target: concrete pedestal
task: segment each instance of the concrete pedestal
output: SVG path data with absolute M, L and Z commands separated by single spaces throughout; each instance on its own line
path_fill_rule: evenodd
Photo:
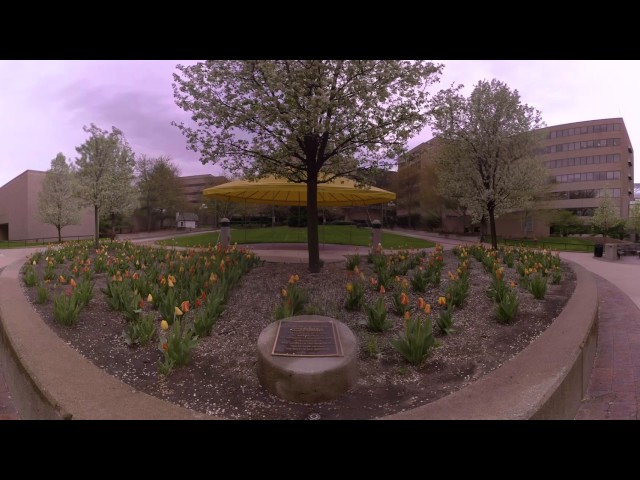
M 604 257 L 609 260 L 616 260 L 618 259 L 617 252 L 617 245 L 615 244 L 605 244 L 604 247 Z
M 331 400 L 350 389 L 357 382 L 357 344 L 356 337 L 346 325 L 329 317 L 314 315 L 303 315 L 282 319 L 287 321 L 304 322 L 334 321 L 343 356 L 310 357 L 300 356 L 281 356 L 272 354 L 279 325 L 279 320 L 270 324 L 259 335 L 257 348 L 258 360 L 257 374 L 262 384 L 267 390 L 281 398 L 300 403 L 314 403 Z

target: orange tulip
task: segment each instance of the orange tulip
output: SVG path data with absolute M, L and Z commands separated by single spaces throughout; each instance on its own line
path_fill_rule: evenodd
M 380 288 L 380 292 L 381 294 L 385 294 L 385 289 L 383 285 L 381 285 Z
M 446 305 L 446 298 L 444 296 L 440 296 L 438 299 L 438 304 L 442 306 L 445 305 Z
M 187 300 L 186 300 L 181 303 L 181 307 L 182 311 L 186 313 L 187 312 L 190 310 L 190 302 Z

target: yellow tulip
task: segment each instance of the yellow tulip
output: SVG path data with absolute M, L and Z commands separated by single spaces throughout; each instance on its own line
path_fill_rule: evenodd
M 167 321 L 163 319 L 161 322 L 161 326 L 162 330 L 168 330 L 169 326 Z
M 444 296 L 440 296 L 438 299 L 438 304 L 442 306 L 442 305 L 446 305 L 446 298 Z
M 153 298 L 151 294 L 149 293 L 147 298 L 147 302 L 149 303 L 153 302 Z
M 174 308 L 174 314 L 177 316 L 182 316 L 183 314 L 183 313 L 177 306 L 175 307 Z

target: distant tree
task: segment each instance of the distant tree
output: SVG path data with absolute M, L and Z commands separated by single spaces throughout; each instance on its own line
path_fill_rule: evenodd
M 368 60 L 308 60 L 248 61 L 208 61 L 189 66 L 177 65 L 179 73 L 174 74 L 174 96 L 178 106 L 191 114 L 196 126 L 177 125 L 186 137 L 190 149 L 200 153 L 202 162 L 221 163 L 229 172 L 240 172 L 249 177 L 259 177 L 269 174 L 307 185 L 309 270 L 313 273 L 320 270 L 318 226 L 317 185 L 341 175 L 358 179 L 366 173 L 391 168 L 394 159 L 404 151 L 407 140 L 422 130 L 425 124 L 428 104 L 427 86 L 438 80 L 443 66 L 424 61 Z
M 90 134 L 89 139 L 76 149 L 80 156 L 76 161 L 78 183 L 77 188 L 77 193 L 84 203 L 94 207 L 95 231 L 95 248 L 99 247 L 99 221 L 102 215 L 110 215 L 129 210 L 132 199 L 131 193 L 134 189 L 133 180 L 135 157 L 122 132 L 114 126 L 110 133 L 91 123 L 90 127 L 83 127 L 84 131 Z
M 440 136 L 444 147 L 439 150 L 436 165 L 442 194 L 454 198 L 467 208 L 475 221 L 481 220 L 484 215 L 489 219 L 492 248 L 497 248 L 495 218 L 502 213 L 522 208 L 545 191 L 548 174 L 540 161 L 534 157 L 541 136 L 536 130 L 544 126 L 539 111 L 525 104 L 521 104 L 518 90 L 511 91 L 506 84 L 494 79 L 490 82 L 480 80 L 468 98 L 460 94 L 461 85 L 439 92 L 434 99 L 434 112 L 432 124 L 435 133 Z
M 568 210 L 561 209 L 550 213 L 550 222 L 552 226 L 561 236 L 565 237 L 572 233 L 575 233 L 575 230 L 583 226 L 584 224 L 579 216 Z
M 595 228 L 597 233 L 601 233 L 605 237 L 611 236 L 614 231 L 617 231 L 623 228 L 625 221 L 621 218 L 609 193 L 609 189 L 605 188 L 598 206 L 595 210 L 592 220 L 592 224 Z
M 159 217 L 163 222 L 165 217 L 174 216 L 177 211 L 182 211 L 185 207 L 185 203 L 182 184 L 179 177 L 180 173 L 178 167 L 174 165 L 169 156 L 162 156 L 155 158 L 142 155 L 138 160 L 136 165 L 137 175 L 137 184 L 140 207 L 144 210 L 147 223 L 147 231 L 151 230 L 154 217 Z
M 634 235 L 634 241 L 638 242 L 638 235 L 640 231 L 640 203 L 636 203 L 631 206 L 629 213 L 629 218 L 627 222 L 627 227 Z
M 76 225 L 80 223 L 80 208 L 78 199 L 74 194 L 75 179 L 71 165 L 67 164 L 66 158 L 62 153 L 58 153 L 55 159 L 51 160 L 51 168 L 47 171 L 38 200 L 38 212 L 40 220 L 44 223 L 52 225 L 56 227 L 58 234 L 58 242 L 62 241 L 61 231 L 65 226 L 72 225 Z

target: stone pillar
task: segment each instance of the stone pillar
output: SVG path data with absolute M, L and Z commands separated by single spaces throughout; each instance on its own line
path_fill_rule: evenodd
M 382 230 L 382 225 L 380 221 L 376 219 L 372 221 L 372 233 L 371 242 L 372 248 L 375 252 L 379 248 L 379 244 L 381 244 Z
M 219 242 L 223 248 L 227 248 L 230 243 L 230 238 L 231 234 L 230 229 L 230 220 L 227 218 L 222 218 L 220 221 L 220 233 Z

